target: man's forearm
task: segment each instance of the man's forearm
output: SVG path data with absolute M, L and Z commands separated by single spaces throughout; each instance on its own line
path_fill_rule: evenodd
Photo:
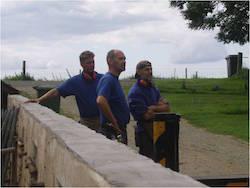
M 106 98 L 102 96 L 98 96 L 96 102 L 97 100 L 97 104 L 106 118 L 110 121 L 112 125 L 111 125 L 119 134 L 121 131 L 117 122 L 117 121 L 112 112 L 109 104 Z
M 40 101 L 38 102 L 43 102 L 48 100 L 49 99 L 54 97 L 59 96 L 59 93 L 57 89 L 53 89 L 49 91 L 38 99 Z
M 101 96 L 98 96 L 97 99 L 97 103 L 104 115 L 112 124 L 117 125 L 117 123 L 116 119 L 113 114 L 111 110 L 110 105 L 109 106 L 108 102 L 105 97 Z
M 170 112 L 170 109 L 169 104 L 157 104 L 159 105 L 155 105 L 149 106 L 149 110 L 150 109 L 155 112 Z
M 59 93 L 57 89 L 53 89 L 49 91 L 40 97 L 35 99 L 31 99 L 25 102 L 26 103 L 32 102 L 36 103 L 40 103 L 45 101 L 49 99 L 54 97 L 59 96 Z

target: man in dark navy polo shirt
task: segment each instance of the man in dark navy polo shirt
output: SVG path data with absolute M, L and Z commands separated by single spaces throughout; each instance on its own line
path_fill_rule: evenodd
M 90 51 L 83 51 L 80 56 L 80 63 L 83 69 L 82 73 L 71 78 L 67 80 L 58 87 L 51 90 L 39 98 L 35 99 L 28 100 L 27 102 L 35 102 L 39 103 L 45 101 L 50 98 L 56 97 L 57 96 L 61 96 L 65 97 L 73 95 L 75 97 L 80 115 L 80 123 L 81 123 L 94 130 L 98 131 L 100 127 L 99 118 L 99 111 L 96 102 L 96 88 L 98 83 L 100 79 L 103 75 L 98 73 L 94 71 L 95 66 L 94 57 L 94 53 Z
M 129 92 L 128 96 L 128 100 L 130 111 L 134 118 L 137 122 L 136 131 L 135 129 L 136 144 L 139 148 L 139 153 L 148 157 L 153 158 L 153 150 L 152 127 L 152 119 L 154 118 L 154 114 L 158 112 L 169 112 L 170 110 L 169 104 L 161 97 L 159 91 L 152 82 L 152 67 L 149 61 L 144 60 L 139 62 L 136 67 L 136 75 L 137 81 L 132 87 Z
M 118 138 L 122 143 L 127 144 L 127 135 L 126 126 L 130 119 L 130 115 L 128 105 L 126 100 L 125 95 L 118 79 L 121 72 L 125 70 L 126 63 L 125 56 L 123 52 L 119 50 L 110 50 L 107 55 L 107 60 L 109 71 L 103 76 L 98 84 L 97 89 L 97 103 L 99 107 L 100 111 L 101 131 L 108 139 Z

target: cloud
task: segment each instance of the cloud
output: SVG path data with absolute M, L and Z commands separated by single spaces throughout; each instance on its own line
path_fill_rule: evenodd
M 169 8 L 169 1 L 124 1 L 102 0 L 68 1 L 10 1 L 4 0 L 1 6 L 2 15 L 1 42 L 1 54 L 2 70 L 13 70 L 17 68 L 23 60 L 27 60 L 27 67 L 34 72 L 41 71 L 47 72 L 56 71 L 64 72 L 67 67 L 70 72 L 78 73 L 80 67 L 78 57 L 81 52 L 87 49 L 96 52 L 96 67 L 98 71 L 103 72 L 107 71 L 107 66 L 105 62 L 105 57 L 106 53 L 109 49 L 116 48 L 124 50 L 128 59 L 127 70 L 124 74 L 130 75 L 134 73 L 135 63 L 142 59 L 148 59 L 155 63 L 157 74 L 165 74 L 166 67 L 172 67 L 195 66 L 202 63 L 204 67 L 212 63 L 225 62 L 224 58 L 229 52 L 226 45 L 217 42 L 214 38 L 216 31 L 194 31 L 187 28 L 186 22 L 182 17 L 177 9 Z M 230 53 L 237 52 L 237 48 L 231 48 Z
M 41 40 L 56 40 L 66 38 L 73 35 L 83 36 L 89 34 L 106 32 L 122 28 L 127 25 L 155 19 L 159 19 L 159 16 L 151 14 L 147 15 L 132 9 L 135 7 L 135 3 L 120 2 L 116 3 L 109 1 L 63 1 L 65 2 L 57 1 L 20 1 L 10 2 L 4 1 L 2 8 L 2 39 L 7 40 L 24 40 L 28 38 L 37 38 Z
M 139 25 L 136 24 L 127 26 L 127 27 L 117 30 L 98 34 L 91 34 L 85 37 L 89 42 L 98 43 L 98 44 L 109 43 L 114 45 L 125 44 L 129 45 L 134 43 L 138 44 L 153 45 L 157 45 L 162 46 L 165 50 L 169 59 L 172 63 L 185 64 L 193 64 L 198 63 L 211 62 L 223 59 L 226 55 L 226 50 L 224 45 L 216 41 L 213 37 L 215 33 L 208 31 L 191 31 L 186 28 L 184 22 L 178 22 L 170 21 L 172 22 L 158 21 L 151 21 L 147 22 L 144 22 Z

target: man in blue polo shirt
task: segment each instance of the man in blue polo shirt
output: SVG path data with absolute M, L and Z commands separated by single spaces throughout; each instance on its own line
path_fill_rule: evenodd
M 118 79 L 121 72 L 125 70 L 126 63 L 125 56 L 123 52 L 119 50 L 112 50 L 108 52 L 106 59 L 108 64 L 109 71 L 103 76 L 98 84 L 97 89 L 97 103 L 99 107 L 100 111 L 101 131 L 108 139 L 118 138 L 122 143 L 127 144 L 127 135 L 126 126 L 130 119 L 130 115 L 128 105 L 126 100 L 125 95 Z
M 45 101 L 50 98 L 56 97 L 57 96 L 61 96 L 65 97 L 73 95 L 75 97 L 80 115 L 80 123 L 81 123 L 94 130 L 98 131 L 100 127 L 99 118 L 99 111 L 96 102 L 96 88 L 98 83 L 100 79 L 103 75 L 98 73 L 94 71 L 95 66 L 94 57 L 94 53 L 90 51 L 85 51 L 80 54 L 80 63 L 83 69 L 82 73 L 71 78 L 67 80 L 58 87 L 51 90 L 39 98 L 35 99 L 28 100 L 27 102 L 34 102 L 39 103 Z
M 137 122 L 136 131 L 135 129 L 136 144 L 139 148 L 139 153 L 148 157 L 153 158 L 153 150 L 152 127 L 152 119 L 154 118 L 154 114 L 158 112 L 169 112 L 170 110 L 169 104 L 161 97 L 158 89 L 153 85 L 152 80 L 152 67 L 149 61 L 144 60 L 139 62 L 136 67 L 136 73 L 135 77 L 137 78 L 137 82 L 133 85 L 129 92 L 128 96 L 128 100 L 130 111 L 134 118 Z

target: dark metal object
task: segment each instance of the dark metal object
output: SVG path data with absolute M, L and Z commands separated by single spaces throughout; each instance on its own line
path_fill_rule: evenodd
M 1 134 L 2 138 L 1 143 L 1 184 L 2 186 L 6 185 L 6 183 L 12 184 L 14 180 L 13 178 L 15 173 L 15 168 L 12 166 L 15 164 L 16 148 L 16 144 L 15 135 L 16 127 L 17 117 L 19 110 L 18 108 L 12 108 L 2 112 L 3 116 L 1 119 L 2 120 L 1 129 Z M 10 177 L 7 176 L 11 173 Z M 9 181 L 6 180 L 8 179 Z
M 249 187 L 249 177 L 247 176 L 229 176 L 225 177 L 193 177 L 198 181 L 199 181 L 204 184 L 208 186 L 215 187 Z
M 242 69 L 242 55 L 243 57 L 242 53 L 239 52 L 238 55 L 230 55 L 225 58 L 227 62 L 228 77 L 230 77 L 234 75 L 239 73 Z
M 9 94 L 19 94 L 19 91 L 11 86 L 7 84 L 3 81 L 1 79 L 1 109 L 7 109 L 7 98 Z
M 161 126 L 161 130 L 162 128 L 164 129 L 158 136 L 154 133 L 153 132 L 153 137 L 157 136 L 157 139 L 153 138 L 154 140 L 154 161 L 160 163 L 164 166 L 178 172 L 179 170 L 179 127 L 180 115 L 177 115 L 173 113 L 156 113 L 155 116 L 153 126 L 154 126 L 152 130 L 156 132 L 158 128 L 155 126 L 160 125 L 160 124 L 156 122 L 161 122 L 163 126 Z
M 54 97 L 49 99 L 45 101 L 40 103 L 40 104 L 49 108 L 53 110 L 58 113 L 59 113 L 60 109 L 60 96 L 56 96 L 58 97 Z M 49 86 L 43 85 L 45 86 L 37 86 L 33 87 L 37 92 L 37 97 L 40 97 L 55 87 Z

